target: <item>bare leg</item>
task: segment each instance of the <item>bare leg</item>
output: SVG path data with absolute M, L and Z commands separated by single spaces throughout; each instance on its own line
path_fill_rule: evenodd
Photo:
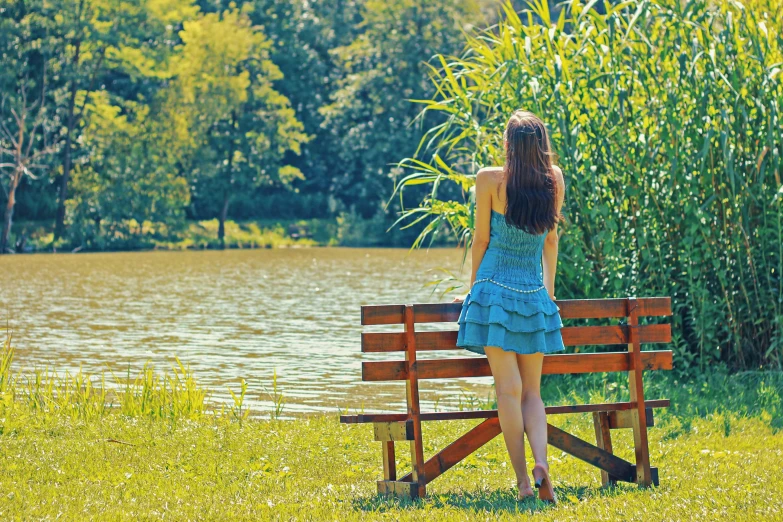
M 526 469 L 524 442 L 524 423 L 520 403 L 522 399 L 522 382 L 520 376 L 520 370 L 517 365 L 516 354 L 505 351 L 497 347 L 486 347 L 485 350 L 491 369 L 494 378 L 498 405 L 498 415 L 505 442 L 517 480 L 520 490 L 520 497 L 532 495 L 532 491 Z
M 540 387 L 543 359 L 543 353 L 527 354 L 516 354 L 522 385 L 521 409 L 523 418 L 523 422 L 528 438 L 532 453 L 536 464 L 540 464 L 548 469 L 547 460 L 547 425 L 546 414 L 540 391 Z

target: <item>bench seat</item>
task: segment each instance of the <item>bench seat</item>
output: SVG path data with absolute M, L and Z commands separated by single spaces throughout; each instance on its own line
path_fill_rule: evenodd
M 615 403 L 607 403 L 572 405 L 552 406 L 545 407 L 547 415 L 578 413 L 607 412 L 626 412 L 636 407 L 635 403 L 627 402 L 617 402 Z M 463 420 L 492 418 L 498 416 L 496 408 L 488 410 L 482 410 L 447 412 L 421 412 L 420 417 L 421 421 Z M 354 424 L 384 422 L 402 422 L 408 420 L 408 415 L 404 413 L 395 414 L 377 413 L 373 414 L 341 415 L 340 422 L 346 424 Z M 645 408 L 650 411 L 654 408 L 664 408 L 670 405 L 670 399 L 645 400 Z M 649 420 L 648 425 L 652 426 Z

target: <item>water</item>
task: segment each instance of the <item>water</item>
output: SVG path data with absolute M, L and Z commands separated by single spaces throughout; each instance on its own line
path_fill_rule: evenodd
M 134 375 L 148 360 L 160 370 L 173 367 L 176 356 L 194 370 L 198 382 L 212 390 L 215 401 L 228 400 L 227 386 L 238 390 L 241 377 L 248 381 L 250 407 L 258 414 L 270 411 L 272 376 L 275 371 L 286 402 L 284 413 L 355 411 L 404 411 L 405 383 L 361 383 L 361 361 L 369 359 L 398 359 L 402 354 L 362 356 L 360 352 L 360 305 L 443 301 L 424 285 L 441 275 L 439 268 L 455 271 L 464 281 L 469 278 L 468 266 L 460 272 L 462 251 L 454 249 L 409 252 L 403 249 L 363 249 L 321 248 L 301 249 L 26 255 L 0 257 L 0 313 L 11 328 L 17 355 L 14 366 L 19 370 L 45 366 L 60 371 L 81 369 L 96 375 L 108 370 L 124 375 L 129 368 Z M 490 382 L 487 378 L 453 381 L 426 381 L 422 388 L 423 408 L 455 409 L 470 396 L 487 397 Z M 424 357 L 471 356 L 467 351 L 430 353 Z M 439 325 L 438 328 L 454 329 L 456 325 Z

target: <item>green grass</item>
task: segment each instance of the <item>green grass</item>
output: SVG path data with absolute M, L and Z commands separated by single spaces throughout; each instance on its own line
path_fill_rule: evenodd
M 66 417 L 26 418 L 24 423 L 6 425 L 0 440 L 0 518 L 7 520 L 46 519 L 93 519 L 112 520 L 161 518 L 188 519 L 410 520 L 517 519 L 519 512 L 530 513 L 543 520 L 690 520 L 707 515 L 714 520 L 783 520 L 783 432 L 775 433 L 762 419 L 717 415 L 692 420 L 686 433 L 678 419 L 663 415 L 659 426 L 650 430 L 652 463 L 660 468 L 661 486 L 647 491 L 626 484 L 609 490 L 600 489 L 598 471 L 558 451 L 551 451 L 552 473 L 561 502 L 554 509 L 531 502 L 519 505 L 514 499 L 511 469 L 500 437 L 432 483 L 428 500 L 410 503 L 377 497 L 374 482 L 381 476 L 379 444 L 373 441 L 371 426 L 339 426 L 336 416 L 317 416 L 294 421 L 247 420 L 243 425 L 216 417 L 175 423 L 110 414 L 98 420 L 86 421 Z M 470 427 L 468 422 L 425 423 L 425 454 L 430 454 Z M 592 438 L 592 427 L 586 416 L 554 419 L 557 424 L 587 439 Z M 630 433 L 614 433 L 619 454 L 630 459 Z M 407 461 L 402 443 L 397 453 Z
M 375 482 L 381 475 L 380 444 L 373 441 L 371 425 L 341 426 L 336 415 L 318 415 L 287 421 L 248 416 L 242 389 L 236 390 L 233 407 L 213 409 L 188 369 L 180 365 L 161 376 L 148 366 L 138 378 L 116 378 L 121 387 L 109 387 L 105 379 L 37 372 L 22 376 L 12 372 L 13 352 L 9 340 L 0 350 L 0 520 L 134 520 L 138 519 L 221 520 L 455 520 L 536 518 L 542 520 L 731 520 L 783 520 L 783 433 L 781 429 L 783 378 L 775 373 L 729 375 L 717 373 L 680 382 L 671 377 L 652 378 L 647 389 L 649 398 L 672 397 L 672 407 L 656 414 L 656 427 L 650 429 L 651 461 L 660 470 L 661 486 L 644 491 L 628 484 L 601 490 L 598 470 L 550 447 L 552 473 L 561 502 L 557 507 L 516 502 L 511 468 L 501 438 L 497 438 L 428 486 L 429 498 L 413 502 L 378 497 Z M 623 398 L 626 392 L 615 375 L 597 375 L 590 378 L 547 379 L 545 391 L 549 403 Z M 424 423 L 425 456 L 435 453 L 473 425 L 476 421 Z M 594 437 L 590 415 L 551 416 L 549 421 L 588 441 Z M 628 429 L 613 432 L 616 454 L 632 461 L 632 437 Z M 398 470 L 409 468 L 409 455 L 404 444 L 398 444 Z
M 239 223 L 230 220 L 225 223 L 225 240 L 227 248 L 274 248 L 296 246 L 318 246 L 319 242 L 309 237 L 305 237 L 308 227 L 306 222 L 301 223 L 270 221 L 260 223 L 252 222 L 243 222 Z M 218 219 L 202 221 L 189 222 L 187 230 L 179 241 L 170 242 L 160 241 L 155 244 L 155 249 L 170 249 L 174 250 L 216 248 L 220 245 L 217 238 L 218 224 Z
M 238 221 L 228 220 L 225 225 L 225 238 L 226 248 L 270 248 L 332 245 L 336 243 L 337 223 L 327 219 L 290 220 L 262 219 L 264 220 Z M 145 235 L 124 238 L 120 237 L 104 241 L 107 250 L 137 250 L 154 249 L 165 250 L 210 249 L 218 248 L 220 244 L 217 237 L 218 219 L 211 220 L 188 221 L 183 232 L 168 239 L 157 239 L 156 235 L 165 237 L 164 228 L 150 223 L 144 224 Z M 13 242 L 23 235 L 27 238 L 25 248 L 34 252 L 51 251 L 54 239 L 53 224 L 49 221 L 20 221 L 14 223 L 11 236 Z M 79 246 L 69 244 L 67 240 L 58 242 L 58 251 L 70 251 Z

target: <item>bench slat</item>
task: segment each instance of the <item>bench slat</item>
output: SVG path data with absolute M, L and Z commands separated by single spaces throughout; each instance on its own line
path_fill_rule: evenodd
M 608 345 L 628 344 L 629 340 L 628 325 L 616 325 L 614 326 L 588 326 L 564 327 L 561 331 L 565 346 Z M 361 350 L 366 353 L 399 352 L 405 350 L 405 332 L 394 332 L 392 333 L 363 333 Z M 429 351 L 456 350 L 457 331 L 439 331 L 435 332 L 416 332 L 416 351 Z M 671 342 L 671 326 L 667 324 L 655 324 L 639 326 L 639 336 L 642 344 Z
M 630 371 L 629 354 L 625 352 L 608 352 L 606 353 L 570 354 L 548 355 L 544 357 L 542 374 L 569 374 L 603 372 Z M 419 360 L 415 363 L 417 367 L 419 379 L 434 379 L 491 376 L 491 371 L 488 362 L 485 358 L 456 358 L 443 360 L 431 359 Z M 364 361 L 362 365 L 362 381 L 407 380 L 407 373 L 404 361 L 382 361 L 378 362 Z M 646 351 L 640 354 L 644 370 L 672 369 L 672 351 Z
M 557 414 L 586 413 L 600 411 L 609 412 L 628 411 L 636 406 L 632 402 L 618 402 L 616 403 L 608 403 L 550 406 L 546 407 L 546 414 Z M 429 412 L 421 413 L 421 421 L 462 420 L 491 418 L 497 416 L 497 410 L 475 410 L 471 411 L 443 412 Z M 348 424 L 384 422 L 405 422 L 408 418 L 408 413 L 377 413 L 372 414 L 344 415 L 340 416 L 340 422 Z M 647 409 L 667 407 L 671 404 L 669 399 L 646 400 L 644 405 Z
M 424 468 L 424 474 L 428 484 L 438 477 L 488 442 L 501 433 L 500 425 L 497 418 L 488 418 L 457 439 L 426 462 Z M 410 481 L 413 473 L 408 473 L 399 480 L 404 481 Z
M 563 319 L 606 318 L 615 318 L 626 317 L 626 299 L 622 298 L 608 299 L 558 300 L 557 303 L 560 308 L 560 314 Z M 445 322 L 455 322 L 458 318 L 461 307 L 461 303 L 436 303 L 432 304 L 414 304 L 415 323 Z M 361 307 L 361 325 L 371 325 L 403 324 L 404 305 L 367 305 Z M 638 317 L 655 316 L 671 316 L 671 299 L 667 297 L 648 297 L 637 299 Z
M 626 482 L 634 482 L 635 467 L 630 463 L 612 454 L 547 423 L 548 439 L 549 444 L 609 473 L 613 477 Z
M 557 301 L 562 319 L 621 318 L 627 316 L 626 299 L 594 299 Z M 671 316 L 671 299 L 667 297 L 649 297 L 647 298 L 638 298 L 636 301 L 639 308 L 637 317 L 666 316 Z

